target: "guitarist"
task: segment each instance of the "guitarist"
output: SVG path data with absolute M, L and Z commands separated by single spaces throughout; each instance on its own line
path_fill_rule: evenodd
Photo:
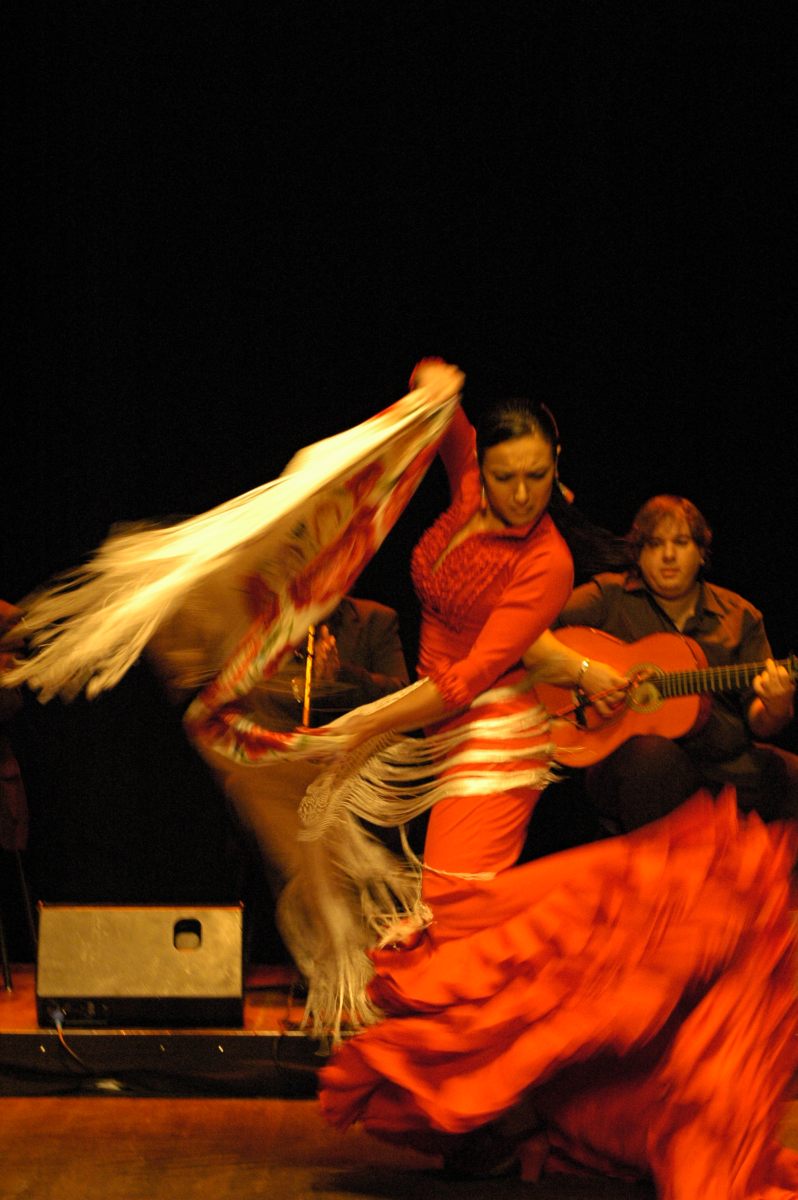
M 724 692 L 713 697 L 708 719 L 699 731 L 675 741 L 655 735 L 632 737 L 586 773 L 588 795 L 601 814 L 626 833 L 666 814 L 704 786 L 716 792 L 725 784 L 734 784 L 742 811 L 756 810 L 766 820 L 798 816 L 798 757 L 758 741 L 778 735 L 793 717 L 795 685 L 785 668 L 774 663 L 760 611 L 736 593 L 704 580 L 713 535 L 704 517 L 689 500 L 664 494 L 648 500 L 637 514 L 627 538 L 632 566 L 626 573 L 601 573 L 574 591 L 556 624 L 591 626 L 630 643 L 653 633 L 684 633 L 700 645 L 711 667 L 735 663 L 767 662 L 747 692 Z M 577 682 L 589 694 L 596 690 L 608 693 L 596 706 L 606 716 L 613 703 L 622 702 L 619 676 L 607 665 L 580 660 L 574 650 L 555 650 L 550 633 L 538 641 L 524 657 L 539 679 L 554 683 Z M 562 679 L 553 664 L 559 654 Z

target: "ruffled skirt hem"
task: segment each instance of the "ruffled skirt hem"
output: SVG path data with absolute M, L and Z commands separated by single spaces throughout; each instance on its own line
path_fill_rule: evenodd
M 738 816 L 733 794 L 715 801 L 701 795 L 665 820 L 633 834 L 502 872 L 492 881 L 437 883 L 432 927 L 412 949 L 375 952 L 374 1001 L 389 1015 L 345 1044 L 322 1072 L 321 1103 L 328 1120 L 340 1128 L 359 1120 L 375 1134 L 434 1145 L 498 1119 L 522 1102 L 533 1105 L 546 1132 L 546 1152 L 541 1156 L 539 1131 L 526 1156 L 526 1172 L 582 1168 L 630 1176 L 652 1173 L 665 1200 L 749 1200 L 797 1195 L 795 1160 L 776 1142 L 782 1099 L 795 1069 L 797 1020 L 789 894 L 795 842 L 791 831 Z M 450 936 L 467 890 L 466 906 L 484 912 L 491 925 Z

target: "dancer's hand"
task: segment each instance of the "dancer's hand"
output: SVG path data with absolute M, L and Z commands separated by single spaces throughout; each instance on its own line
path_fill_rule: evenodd
M 410 385 L 413 389 L 421 387 L 425 388 L 438 398 L 446 399 L 462 391 L 466 378 L 457 365 L 449 364 L 438 358 L 426 358 L 419 361 L 414 368 L 410 378 Z
M 352 710 L 326 725 L 311 731 L 315 735 L 332 734 L 340 738 L 342 749 L 348 751 L 381 734 L 398 734 L 426 728 L 459 710 L 449 708 L 437 687 L 430 679 L 425 678 L 394 694 Z
M 361 713 L 356 709 L 337 718 L 333 721 L 323 726 L 312 728 L 302 727 L 302 732 L 318 737 L 323 736 L 328 737 L 332 735 L 340 745 L 340 754 L 348 753 L 354 750 L 360 745 L 374 736 L 376 732 L 368 716 Z

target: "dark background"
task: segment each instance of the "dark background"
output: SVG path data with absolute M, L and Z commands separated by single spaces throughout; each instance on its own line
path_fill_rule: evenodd
M 467 371 L 466 409 L 500 394 L 534 393 L 555 409 L 564 444 L 562 473 L 588 515 L 621 533 L 642 501 L 660 490 L 686 494 L 705 512 L 717 534 L 713 577 L 761 606 L 777 654 L 795 646 L 795 354 L 793 77 L 790 31 L 762 4 L 434 3 L 337 4 L 164 2 L 31 4 L 9 45 L 15 69 L 8 138 L 13 215 L 4 231 L 10 381 L 4 404 L 2 595 L 11 600 L 89 554 L 116 520 L 198 512 L 277 475 L 296 448 L 357 422 L 403 394 L 411 366 L 422 354 L 442 354 Z M 142 665 L 98 701 L 39 706 L 30 696 L 11 729 L 31 798 L 32 832 L 27 860 L 36 895 L 51 900 L 194 902 L 233 899 L 223 803 L 183 740 L 179 721 Z M 416 612 L 404 565 L 417 535 L 444 499 L 434 471 L 361 582 L 361 592 L 399 608 L 410 659 L 414 654 Z

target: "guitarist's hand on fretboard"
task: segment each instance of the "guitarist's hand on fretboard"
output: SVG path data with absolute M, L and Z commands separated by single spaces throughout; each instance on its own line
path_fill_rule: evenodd
M 794 715 L 795 680 L 785 666 L 776 662 L 772 659 L 767 659 L 764 670 L 754 678 L 752 685 L 757 697 L 750 707 L 748 713 L 749 725 L 756 736 L 764 738 L 773 737 L 783 729 Z

